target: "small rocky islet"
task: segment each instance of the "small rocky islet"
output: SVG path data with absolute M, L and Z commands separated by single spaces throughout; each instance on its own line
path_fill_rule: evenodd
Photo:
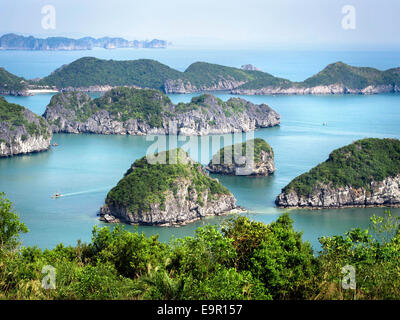
M 101 220 L 108 222 L 123 222 L 131 224 L 166 226 L 181 225 L 212 215 L 221 215 L 233 212 L 237 209 L 235 196 L 216 179 L 211 178 L 200 163 L 193 161 L 183 149 L 174 149 L 143 157 L 135 161 L 114 188 L 109 191 L 104 204 L 100 211 Z
M 140 135 L 155 134 L 204 135 L 254 131 L 258 128 L 271 127 L 280 124 L 280 115 L 267 105 L 263 104 L 257 105 L 240 98 L 234 98 L 224 101 L 210 94 L 205 94 L 192 98 L 192 102 L 173 104 L 166 94 L 154 89 L 142 89 L 123 87 L 119 87 L 107 91 L 102 97 L 94 99 L 82 92 L 65 92 L 53 96 L 43 115 L 51 125 L 54 133 L 62 132 L 71 133 L 120 134 Z
M 0 95 L 0 157 L 5 157 L 36 152 L 44 151 L 49 149 L 52 136 L 52 131 L 46 120 L 27 109 L 17 104 L 9 103 L 2 97 Z
M 232 175 L 255 176 L 267 176 L 274 173 L 276 169 L 274 161 L 274 153 L 272 148 L 264 139 L 256 138 L 222 148 L 213 156 L 206 168 L 210 172 L 216 174 Z
M 276 197 L 276 206 L 288 208 L 309 208 L 313 209 L 359 207 L 374 207 L 379 206 L 396 207 L 400 206 L 400 139 L 386 139 L 368 138 L 360 140 L 341 148 L 334 150 L 326 161 L 294 179 L 283 189 L 281 194 Z

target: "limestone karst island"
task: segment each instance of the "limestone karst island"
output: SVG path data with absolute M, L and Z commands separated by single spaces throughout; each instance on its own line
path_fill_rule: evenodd
M 36 306 L 46 311 L 50 300 L 70 300 L 57 306 L 57 315 L 76 311 L 76 300 L 86 300 L 78 307 L 90 306 L 90 314 L 116 312 L 113 301 L 127 300 L 122 307 L 145 319 L 257 319 L 277 313 L 283 319 L 289 310 L 300 315 L 302 306 L 309 307 L 307 318 L 323 300 L 368 300 L 347 309 L 358 312 L 377 307 L 367 301 L 400 300 L 400 32 L 400 2 L 395 0 L 373 1 L 244 1 L 155 0 L 149 1 L 104 0 L 88 1 L 0 1 L 0 308 L 7 315 L 7 300 L 33 300 L 19 309 L 19 301 L 10 303 L 10 315 L 24 309 L 34 315 Z M 339 302 L 331 305 L 323 302 L 324 314 L 349 315 Z M 99 309 L 87 300 L 99 300 Z M 387 314 L 393 304 L 383 306 Z

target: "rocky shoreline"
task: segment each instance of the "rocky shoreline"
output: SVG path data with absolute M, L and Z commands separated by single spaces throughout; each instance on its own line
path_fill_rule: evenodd
M 371 94 L 392 93 L 400 92 L 400 86 L 394 85 L 368 86 L 362 89 L 355 89 L 349 88 L 339 84 L 326 86 L 304 87 L 297 87 L 295 86 L 286 88 L 280 87 L 268 87 L 257 89 L 234 89 L 230 91 L 231 94 L 248 95 L 324 95 L 347 94 L 352 94 L 359 95 L 357 94 L 367 95 Z
M 0 95 L 17 96 L 31 96 L 34 95 L 27 90 L 20 91 L 18 90 L 0 90 Z
M 29 110 L 19 105 L 7 103 L 4 98 L 0 97 L 0 113 L 6 112 L 8 114 L 13 118 L 3 118 L 4 120 L 0 121 L 0 157 L 6 157 L 23 154 L 45 151 L 50 148 L 50 142 L 52 138 L 52 133 L 50 128 L 46 121 Z
M 94 93 L 96 92 L 103 93 L 122 86 L 101 85 L 95 85 L 97 86 L 81 87 L 69 87 L 61 88 L 57 91 L 62 92 L 81 92 Z M 140 87 L 132 85 L 130 86 L 123 86 L 121 87 L 133 88 L 141 89 L 141 87 Z
M 256 105 L 243 99 L 233 98 L 225 103 L 210 94 L 201 96 L 202 102 L 180 105 L 175 105 L 171 103 L 167 103 L 159 115 L 160 121 L 158 125 L 152 125 L 148 120 L 131 118 L 122 120 L 118 115 L 111 114 L 108 110 L 101 109 L 91 114 L 85 119 L 78 118 L 77 113 L 89 110 L 93 101 L 87 94 L 80 92 L 72 92 L 68 93 L 61 93 L 53 97 L 43 116 L 48 120 L 54 133 L 62 132 L 67 133 L 82 133 L 135 135 L 158 134 L 199 135 L 220 134 L 252 131 L 256 129 L 279 125 L 281 116 L 266 104 Z M 149 92 L 153 96 L 149 102 L 159 99 L 169 99 L 159 91 L 146 89 L 141 89 L 136 92 Z M 232 110 L 230 104 L 241 107 L 239 111 Z M 110 93 L 116 92 L 121 89 L 116 89 Z M 118 100 L 118 92 L 114 98 Z M 130 89 L 126 87 L 125 91 Z
M 396 207 L 400 206 L 400 164 L 398 160 L 400 153 L 400 139 L 386 139 L 368 138 L 356 141 L 351 144 L 335 150 L 330 154 L 327 160 L 313 168 L 308 172 L 297 177 L 288 184 L 277 197 L 275 202 L 278 207 L 289 208 L 310 208 L 314 209 L 360 207 L 374 207 L 379 206 Z
M 239 86 L 246 83 L 243 81 L 237 81 L 226 79 L 220 80 L 215 84 L 211 86 L 198 86 L 194 85 L 189 81 L 185 81 L 181 79 L 175 80 L 169 80 L 165 81 L 164 86 L 164 92 L 167 94 L 179 94 L 198 93 L 202 92 L 223 91 L 230 91 Z
M 184 225 L 208 216 L 225 215 L 239 209 L 236 205 L 236 198 L 217 180 L 210 177 L 200 164 L 191 160 L 186 152 L 181 149 L 161 153 L 169 159 L 174 152 L 177 156 L 177 164 L 168 163 L 160 165 L 152 163 L 148 157 L 144 157 L 134 162 L 124 176 L 108 194 L 104 205 L 100 210 L 100 220 L 110 223 L 121 222 L 137 225 L 154 225 L 163 226 Z M 151 190 L 149 184 L 158 184 L 157 191 Z M 162 176 L 161 180 L 156 182 L 155 180 Z M 142 189 L 139 184 L 145 184 Z M 170 181 L 168 186 L 165 182 Z
M 226 175 L 257 176 L 267 176 L 274 173 L 277 170 L 274 162 L 274 154 L 272 148 L 262 139 L 258 138 L 222 148 L 214 155 L 206 167 L 206 168 L 210 173 Z
M 308 195 L 299 195 L 294 191 L 286 193 L 282 193 L 276 198 L 276 203 L 279 207 L 304 208 L 322 209 L 327 208 L 361 207 L 390 206 L 396 207 L 400 206 L 400 175 L 393 177 L 389 177 L 381 181 L 373 181 L 369 184 L 368 189 L 364 188 L 355 188 L 348 186 L 337 188 L 325 184 L 314 188 L 312 194 Z
M 92 92 L 104 92 L 116 87 L 123 86 L 138 88 L 150 88 L 159 90 L 167 94 L 182 94 L 221 91 L 236 95 L 317 95 L 346 94 L 375 94 L 400 92 L 399 68 L 393 68 L 386 70 L 380 70 L 368 67 L 361 67 L 351 66 L 342 62 L 331 63 L 318 73 L 302 81 L 294 81 L 274 76 L 261 70 L 250 64 L 244 65 L 240 68 L 226 66 L 202 62 L 194 62 L 183 72 L 172 68 L 157 61 L 149 59 L 127 60 L 123 61 L 105 60 L 89 57 L 84 57 L 62 66 L 44 78 L 28 80 L 18 77 L 4 70 L 0 76 L 0 88 L 7 93 L 9 88 L 17 89 L 21 88 L 21 81 L 37 90 L 36 86 L 55 88 L 59 91 L 69 92 L 73 91 Z M 19 94 L 10 90 L 9 94 Z
M 226 80 L 212 86 L 202 86 L 198 87 L 181 79 L 176 80 L 167 80 L 164 84 L 163 91 L 167 94 L 188 94 L 195 93 L 216 92 L 220 91 L 235 95 L 297 95 L 370 95 L 386 93 L 396 93 L 400 92 L 400 86 L 396 85 L 381 85 L 375 86 L 371 85 L 361 89 L 357 89 L 349 88 L 340 84 L 329 85 L 325 86 L 305 87 L 294 86 L 290 87 L 274 87 L 270 86 L 257 89 L 240 89 L 239 87 L 246 83 Z M 103 93 L 121 86 L 103 85 L 95 85 L 97 86 L 79 87 L 62 87 L 48 92 L 70 92 L 77 91 L 89 93 Z M 30 93 L 28 89 L 24 91 L 0 91 L 1 95 L 24 96 L 29 96 L 35 94 L 34 92 Z M 123 87 L 142 89 L 146 88 L 134 85 L 125 86 Z
M 99 220 L 108 223 L 119 223 L 123 222 L 135 226 L 143 225 L 154 226 L 154 224 L 150 224 L 136 223 L 128 221 L 124 219 L 122 221 L 118 218 L 112 215 L 110 209 L 104 206 L 100 209 L 99 216 L 100 216 Z M 207 214 L 201 217 L 196 217 L 192 219 L 179 222 L 174 221 L 166 223 L 157 224 L 158 227 L 182 227 L 205 218 L 215 216 L 215 214 Z M 218 216 L 226 216 L 230 215 L 246 213 L 248 211 L 238 205 L 237 207 L 229 211 L 226 211 L 218 214 Z

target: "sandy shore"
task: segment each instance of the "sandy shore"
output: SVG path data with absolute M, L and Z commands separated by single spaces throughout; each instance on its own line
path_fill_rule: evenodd
M 58 90 L 52 89 L 30 89 L 26 91 L 29 92 L 27 93 L 34 95 L 34 94 L 51 93 L 58 93 Z

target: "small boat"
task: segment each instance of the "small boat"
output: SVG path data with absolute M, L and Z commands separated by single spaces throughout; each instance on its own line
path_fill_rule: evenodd
M 50 197 L 53 198 L 58 198 L 63 196 L 59 193 L 57 192 L 52 196 Z
M 58 146 L 59 145 L 55 142 L 51 145 L 54 147 Z

